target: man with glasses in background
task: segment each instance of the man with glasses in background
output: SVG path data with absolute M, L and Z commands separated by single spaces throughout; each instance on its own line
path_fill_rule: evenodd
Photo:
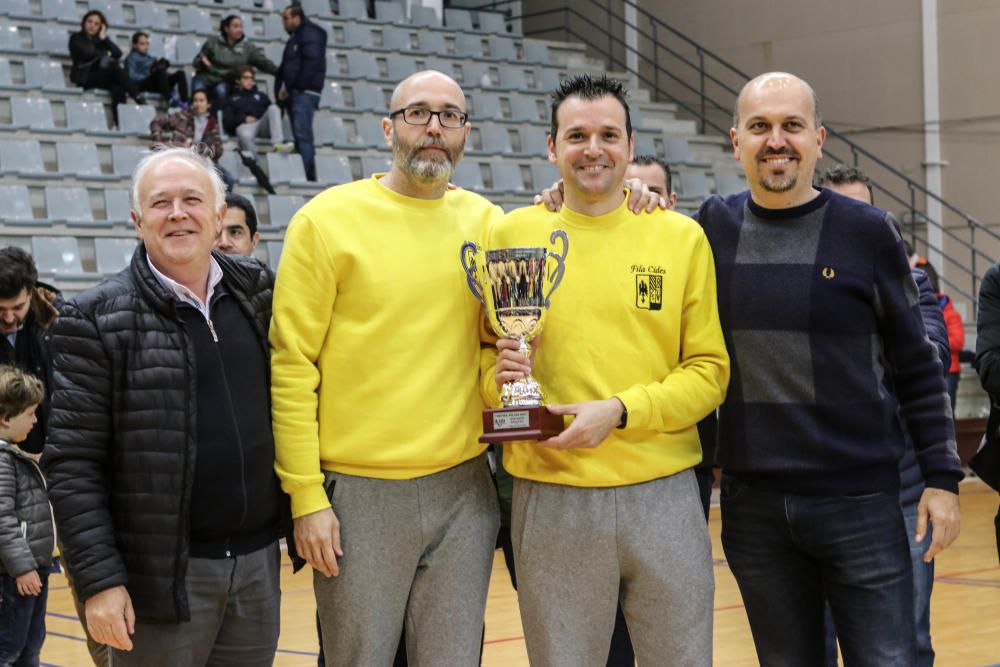
M 468 289 L 458 260 L 463 241 L 485 242 L 489 223 L 503 215 L 499 208 L 468 190 L 448 190 L 448 181 L 462 156 L 469 129 L 464 93 L 455 81 L 438 71 L 423 71 L 405 79 L 395 90 L 382 128 L 393 153 L 391 172 L 329 189 L 312 199 L 293 218 L 286 234 L 270 332 L 272 348 L 272 401 L 278 473 L 294 507 L 295 541 L 312 568 L 327 665 L 391 664 L 405 622 L 407 657 L 412 665 L 479 665 L 483 614 L 499 520 L 498 506 L 481 435 L 480 368 L 496 357 L 492 342 L 483 343 L 480 306 Z

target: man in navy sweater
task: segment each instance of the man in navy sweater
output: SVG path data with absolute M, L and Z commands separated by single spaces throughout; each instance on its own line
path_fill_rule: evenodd
M 888 213 L 811 185 L 825 136 L 812 88 L 804 81 L 785 73 L 767 73 L 753 80 L 740 92 L 731 133 L 735 157 L 741 161 L 751 190 L 727 198 L 711 197 L 698 213 L 715 253 L 721 318 L 732 363 L 732 382 L 720 411 L 718 461 L 723 470 L 721 541 L 742 594 L 761 665 L 817 665 L 823 662 L 823 600 L 829 600 L 847 665 L 911 666 L 916 663 L 912 579 L 908 540 L 900 507 L 898 461 L 905 449 L 900 413 L 910 433 L 926 487 L 918 504 L 916 540 L 933 540 L 924 557 L 927 562 L 955 540 L 959 531 L 958 482 L 962 477 L 940 360 L 923 327 L 917 292 L 900 239 Z
M 275 82 L 276 96 L 279 103 L 287 108 L 296 147 L 302 159 L 307 180 L 316 182 L 315 151 L 313 129 L 313 117 L 319 105 L 326 73 L 326 56 L 327 32 L 308 20 L 299 4 L 291 4 L 282 11 L 283 26 L 290 37 L 285 47 Z

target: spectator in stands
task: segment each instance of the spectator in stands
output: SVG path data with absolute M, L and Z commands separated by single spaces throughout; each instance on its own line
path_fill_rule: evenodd
M 277 647 L 280 611 L 278 538 L 290 524 L 287 500 L 275 475 L 268 378 L 268 332 L 273 274 L 257 260 L 212 252 L 225 210 L 223 185 L 209 160 L 190 149 L 171 148 L 154 152 L 138 163 L 132 179 L 131 213 L 141 240 L 127 269 L 84 292 L 64 307 L 52 334 L 55 391 L 44 465 L 49 477 L 49 493 L 68 565 L 95 639 L 112 647 L 109 664 L 127 666 L 220 664 L 271 667 Z
M 931 542 L 926 538 L 921 542 L 916 541 L 918 508 L 925 484 L 913 447 L 913 439 L 905 422 L 901 424 L 905 441 L 905 452 L 899 461 L 900 501 L 908 538 L 914 585 L 914 618 L 916 631 L 918 659 L 915 666 L 928 667 L 933 664 L 934 656 L 930 632 L 930 606 L 934 575 L 934 563 L 923 561 Z M 943 374 L 947 374 L 952 357 L 948 332 L 935 292 L 926 273 L 918 268 L 911 268 L 911 273 L 918 288 L 921 318 L 928 336 L 935 347 L 942 364 Z M 855 167 L 841 164 L 830 168 L 817 177 L 815 184 L 869 205 L 873 205 L 873 189 L 871 181 L 863 171 Z M 826 617 L 826 653 L 825 664 L 829 667 L 837 667 L 836 630 L 827 604 Z M 931 535 L 933 528 L 928 526 L 927 532 Z
M 71 35 L 69 39 L 69 48 L 72 64 L 70 79 L 72 83 L 86 89 L 105 89 L 111 94 L 114 122 L 117 127 L 118 121 L 117 105 L 126 102 L 126 92 L 139 104 L 145 104 L 145 99 L 137 86 L 133 85 L 119 63 L 122 53 L 120 49 L 109 37 L 107 22 L 102 12 L 90 9 L 81 20 L 81 30 Z
M 250 200 L 240 195 L 229 193 L 226 198 L 227 209 L 222 222 L 222 228 L 215 244 L 215 248 L 226 254 L 236 254 L 248 257 L 252 256 L 258 244 L 260 237 L 256 212 L 254 207 Z
M 218 163 L 223 153 L 223 145 L 215 115 L 210 113 L 211 105 L 205 90 L 199 89 L 192 94 L 190 109 L 182 110 L 167 114 L 159 114 L 150 122 L 150 132 L 155 143 L 176 147 L 191 147 L 210 158 L 226 184 L 227 191 L 231 191 L 236 179 Z
M 283 27 L 290 36 L 285 48 L 275 82 L 277 101 L 285 107 L 289 115 L 295 145 L 302 159 L 306 178 L 310 181 L 316 181 L 315 152 L 313 130 L 313 119 L 321 97 L 326 74 L 326 54 L 327 32 L 306 18 L 300 5 L 294 4 L 285 8 L 282 13 Z
M 666 202 L 666 209 L 673 210 L 676 204 L 677 194 L 672 189 L 672 178 L 669 165 L 665 160 L 653 155 L 639 155 L 634 157 L 626 172 L 626 179 L 637 179 L 645 185 L 649 191 L 663 198 Z
M 813 89 L 794 75 L 772 71 L 748 82 L 738 97 L 731 134 L 735 157 L 741 161 L 751 190 L 725 198 L 711 196 L 700 208 L 699 219 L 712 245 L 718 276 L 719 302 L 728 350 L 738 371 L 720 410 L 718 456 L 722 469 L 722 543 L 740 589 L 761 664 L 818 665 L 824 660 L 823 604 L 830 602 L 846 664 L 913 665 L 916 661 L 912 571 L 905 525 L 900 509 L 898 459 L 906 449 L 896 409 L 905 415 L 926 487 L 918 504 L 916 541 L 933 540 L 923 559 L 928 562 L 957 538 L 960 522 L 958 483 L 963 478 L 939 359 L 926 335 L 902 242 L 887 213 L 813 185 L 814 171 L 825 137 Z
M 982 456 L 981 463 L 975 468 L 983 479 L 988 479 L 992 487 L 1000 491 L 1000 262 L 988 269 L 983 279 L 979 295 L 979 317 L 977 323 L 977 330 L 975 366 L 980 378 L 982 386 L 989 396 L 991 405 L 985 438 L 984 448 L 979 452 Z M 995 519 L 997 551 L 1000 559 L 1000 510 Z
M 964 348 L 965 338 L 964 324 L 961 316 L 955 308 L 950 296 L 939 290 L 937 294 L 938 302 L 946 323 L 951 355 L 947 369 L 947 382 L 948 392 L 953 414 L 956 406 L 957 390 L 961 376 L 960 354 Z
M 269 74 L 276 74 L 278 70 L 277 66 L 267 58 L 261 49 L 247 40 L 244 33 L 242 19 L 236 15 L 229 15 L 221 20 L 219 35 L 207 38 L 194 60 L 195 76 L 193 82 L 193 90 L 207 89 L 211 101 L 216 109 L 225 109 L 231 83 L 237 79 L 239 67 L 250 65 Z
M 255 82 L 254 69 L 247 64 L 238 69 L 238 76 L 235 89 L 228 98 L 226 106 L 223 110 L 223 126 L 228 135 L 237 135 L 240 149 L 250 159 L 256 160 L 256 139 L 259 133 L 273 140 L 275 152 L 287 152 L 294 147 L 290 144 L 285 144 L 280 110 L 277 105 L 273 104 L 267 94 L 259 90 Z
M 187 108 L 188 88 L 186 74 L 182 69 L 172 72 L 168 71 L 170 62 L 164 58 L 155 58 L 149 54 L 150 40 L 148 33 L 138 31 L 132 37 L 132 48 L 124 63 L 131 84 L 142 91 L 157 93 L 166 105 Z

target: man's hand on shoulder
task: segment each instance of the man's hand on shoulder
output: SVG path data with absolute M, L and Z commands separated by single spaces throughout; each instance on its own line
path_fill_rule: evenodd
M 927 532 L 927 521 L 931 522 L 933 530 L 932 542 L 924 556 L 924 562 L 931 562 L 936 555 L 951 545 L 959 535 L 961 522 L 960 505 L 958 495 L 947 490 L 935 488 L 926 488 L 921 497 L 918 507 L 916 535 L 917 542 L 922 542 Z
M 86 600 L 85 605 L 86 628 L 95 641 L 122 650 L 130 651 L 133 647 L 130 637 L 135 631 L 135 614 L 129 594 L 124 586 L 117 586 L 97 593 Z
M 328 577 L 339 576 L 339 568 L 337 557 L 343 556 L 340 540 L 340 522 L 331 507 L 320 510 L 294 519 L 294 536 L 297 553 L 303 558 L 316 570 Z

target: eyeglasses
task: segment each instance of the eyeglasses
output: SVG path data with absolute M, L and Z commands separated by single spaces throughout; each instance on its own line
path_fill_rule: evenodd
M 432 117 L 437 116 L 440 124 L 443 128 L 456 129 L 463 127 L 467 123 L 468 114 L 455 110 L 432 111 L 422 107 L 409 107 L 394 111 L 389 114 L 390 119 L 402 115 L 404 122 L 411 125 L 420 126 L 425 126 L 430 124 Z

